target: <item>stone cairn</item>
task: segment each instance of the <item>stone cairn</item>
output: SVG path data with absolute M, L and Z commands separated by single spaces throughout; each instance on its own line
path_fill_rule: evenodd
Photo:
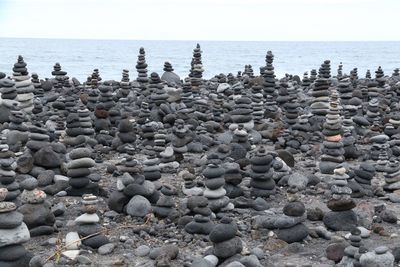
M 112 93 L 113 89 L 112 85 L 112 81 L 104 81 L 98 88 L 99 92 L 100 90 L 100 95 L 98 99 L 98 102 L 102 104 L 105 109 L 109 111 L 111 109 L 114 107 L 115 103 L 113 100 L 113 95 Z
M 397 69 L 394 69 L 392 76 L 395 77 L 399 77 L 400 75 L 400 69 L 399 68 L 395 68 Z
M 98 200 L 96 196 L 90 194 L 86 194 L 82 196 L 83 214 L 76 218 L 75 222 L 77 225 L 77 231 L 82 240 L 83 244 L 94 249 L 97 249 L 105 244 L 109 243 L 109 240 L 104 234 L 100 233 L 102 228 L 100 222 L 99 224 L 100 219 L 96 212 L 99 210 L 97 206 Z
M 317 74 L 318 74 L 316 69 L 312 69 L 310 72 L 310 82 L 313 83 L 317 80 Z
M 329 107 L 329 98 L 330 76 L 330 61 L 326 60 L 321 66 L 319 72 L 318 79 L 316 79 L 314 83 L 314 87 L 311 93 L 312 96 L 314 97 L 313 102 L 311 105 L 311 110 L 314 115 L 319 116 L 324 116 L 328 113 Z
M 24 248 L 23 243 L 29 241 L 30 235 L 28 228 L 23 221 L 23 215 L 16 210 L 17 208 L 16 204 L 12 202 L 6 202 L 4 201 L 8 193 L 6 188 L 0 188 L 0 259 L 0 266 L 29 266 L 29 262 L 33 255 Z
M 53 68 L 52 74 L 54 77 L 54 87 L 58 90 L 62 89 L 68 79 L 67 74 L 67 72 L 63 71 L 61 67 L 60 63 L 55 63 L 54 67 Z
M 277 237 L 282 240 L 288 243 L 299 242 L 303 241 L 308 235 L 308 229 L 303 223 L 306 217 L 305 214 L 305 207 L 303 203 L 299 201 L 294 201 L 286 204 L 283 209 L 283 218 L 286 218 L 289 223 L 287 225 L 283 225 L 276 230 Z
M 0 187 L 8 189 L 5 198 L 6 201 L 11 201 L 16 199 L 21 193 L 19 184 L 15 180 L 16 173 L 15 172 L 15 157 L 14 153 L 10 151 L 8 145 L 3 143 L 6 141 L 3 137 L 2 144 L 0 144 L 0 169 L 1 173 L 0 182 Z
M 352 196 L 354 197 L 358 195 L 365 196 L 363 195 L 367 195 L 372 196 L 373 191 L 371 185 L 371 181 L 374 177 L 376 173 L 376 171 L 373 165 L 366 162 L 362 162 L 364 163 L 361 163 L 358 169 L 354 170 L 354 178 L 355 180 L 358 184 L 360 188 L 359 187 L 358 194 L 357 194 L 353 188 L 353 192 Z M 399 172 L 397 172 L 398 176 Z
M 31 77 L 31 81 L 34 87 L 34 96 L 36 97 L 43 98 L 44 94 L 44 89 L 42 87 L 42 83 L 40 82 L 38 74 L 34 73 L 32 73 Z
M 213 254 L 219 258 L 222 261 L 226 259 L 242 252 L 243 248 L 242 240 L 238 237 L 236 235 L 238 228 L 231 218 L 227 217 L 223 217 L 220 221 L 220 224 L 216 225 L 210 233 L 209 236 L 210 241 L 213 243 Z M 228 247 L 231 249 L 226 249 Z
M 225 181 L 224 177 L 225 171 L 221 165 L 221 161 L 217 154 L 212 154 L 208 156 L 208 163 L 207 167 L 203 171 L 203 176 L 206 178 L 205 183 L 206 188 L 203 194 L 208 200 L 208 204 L 210 208 L 213 212 L 225 211 L 226 210 L 233 209 L 233 204 L 229 203 L 229 199 L 226 195 L 226 190 L 224 189 Z
M 188 198 L 187 206 L 190 211 L 195 214 L 189 223 L 186 224 L 184 228 L 187 233 L 194 234 L 198 234 L 209 235 L 212 230 L 214 226 L 213 222 L 210 219 L 212 212 L 210 208 L 208 207 L 208 203 L 207 199 L 203 196 L 193 196 Z
M 332 195 L 330 199 L 327 204 L 328 207 L 331 211 L 325 214 L 323 218 L 323 221 L 326 227 L 335 231 L 350 231 L 357 226 L 358 221 L 357 216 L 352 209 L 357 206 L 355 202 L 351 197 L 352 190 L 348 186 L 348 181 L 349 177 L 346 173 L 346 169 L 343 167 L 339 167 L 334 170 L 332 178 L 331 185 L 331 191 Z
M 67 176 L 70 178 L 69 183 L 70 187 L 66 190 L 69 196 L 81 196 L 85 194 L 91 194 L 98 195 L 99 189 L 98 184 L 91 181 L 90 176 L 91 172 L 90 168 L 95 167 L 95 162 L 92 158 L 92 151 L 87 148 L 77 148 L 72 150 L 69 154 L 70 161 L 66 164 L 67 170 Z
M 273 172 L 272 165 L 273 159 L 272 155 L 268 154 L 264 146 L 261 146 L 256 152 L 254 156 L 250 159 L 251 169 L 249 174 L 251 178 L 250 187 L 251 185 L 251 192 L 252 196 L 259 197 L 269 197 L 270 195 L 274 195 L 276 191 L 275 186 L 275 182 L 273 179 Z
M 265 97 L 269 95 L 276 97 L 277 93 L 275 89 L 275 77 L 273 63 L 274 56 L 271 51 L 268 51 L 266 57 L 266 65 L 262 75 L 264 79 L 263 83 L 264 89 L 264 95 Z
M 145 51 L 143 47 L 142 46 L 139 50 L 138 60 L 136 65 L 136 69 L 138 73 L 138 76 L 137 81 L 142 84 L 147 84 L 148 80 L 147 69 L 147 65 L 145 57 Z
M 55 217 L 51 210 L 51 205 L 46 199 L 46 193 L 41 190 L 36 189 L 38 185 L 38 181 L 34 178 L 28 178 L 21 182 L 21 186 L 24 190 L 20 197 L 23 205 L 19 207 L 18 211 L 24 215 L 24 222 L 30 230 L 30 236 L 49 235 L 55 231 L 53 225 L 55 221 Z
M 203 83 L 202 76 L 203 71 L 204 73 L 201 56 L 202 52 L 199 44 L 197 44 L 195 49 L 193 51 L 193 57 L 191 63 L 191 68 L 189 76 L 190 77 L 190 81 L 192 88 L 192 92 L 196 94 L 196 95 L 199 94 L 200 87 Z
M 164 184 L 161 189 L 160 192 L 161 193 L 159 198 L 155 206 L 152 207 L 153 211 L 155 215 L 161 218 L 168 218 L 172 219 L 178 215 L 175 206 L 175 201 L 173 196 L 177 194 L 176 189 L 170 185 Z
M 338 165 L 344 161 L 344 157 L 343 156 L 344 152 L 342 140 L 342 123 L 340 113 L 340 108 L 337 97 L 337 91 L 332 92 L 331 100 L 328 113 L 326 116 L 326 120 L 323 126 L 323 130 L 322 132 L 325 138 L 323 142 L 322 154 L 319 165 L 320 172 L 324 174 L 331 174 L 336 167 Z
M 120 89 L 121 97 L 125 97 L 124 98 L 128 97 L 128 96 L 132 89 L 132 87 L 130 83 L 129 72 L 129 71 L 130 70 L 124 69 L 122 73 L 122 78 L 120 84 Z
M 179 86 L 181 85 L 181 81 L 179 76 L 175 73 L 174 74 L 174 70 L 170 62 L 165 62 L 164 65 L 164 69 L 163 67 L 164 72 L 161 77 L 161 81 L 162 80 L 173 86 Z
M 17 95 L 16 99 L 19 103 L 19 108 L 29 114 L 33 110 L 34 87 L 31 82 L 31 78 L 27 69 L 27 65 L 24 60 L 22 56 L 19 56 L 17 61 L 14 65 L 13 70 L 13 80 L 15 81 L 15 85 L 17 89 Z

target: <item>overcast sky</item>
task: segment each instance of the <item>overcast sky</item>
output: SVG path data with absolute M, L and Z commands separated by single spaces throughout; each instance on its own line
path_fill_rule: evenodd
M 220 40 L 267 41 L 339 41 L 400 40 L 399 21 L 400 0 L 0 0 L 0 37 L 68 38 L 158 40 Z

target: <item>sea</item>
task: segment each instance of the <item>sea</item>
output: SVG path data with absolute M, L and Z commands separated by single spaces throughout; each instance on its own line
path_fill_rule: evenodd
M 391 75 L 395 68 L 400 68 L 400 42 L 286 42 L 274 41 L 268 42 L 250 41 L 161 41 L 119 40 L 86 40 L 64 39 L 34 39 L 0 38 L 0 72 L 4 72 L 8 75 L 12 75 L 12 68 L 17 59 L 18 55 L 22 55 L 28 65 L 29 72 L 38 74 L 40 78 L 50 78 L 53 67 L 56 62 L 60 63 L 63 70 L 67 72 L 69 77 L 75 77 L 81 81 L 85 81 L 95 68 L 99 69 L 102 80 L 121 80 L 122 69 L 128 69 L 131 75 L 131 79 L 136 78 L 137 74 L 135 67 L 140 46 L 145 48 L 149 74 L 154 71 L 162 75 L 164 62 L 168 61 L 172 64 L 175 71 L 181 78 L 188 77 L 193 50 L 198 42 L 201 47 L 204 72 L 203 76 L 208 79 L 218 74 L 236 73 L 244 70 L 244 65 L 251 64 L 255 74 L 259 74 L 260 67 L 265 66 L 265 55 L 270 49 L 275 56 L 274 61 L 275 72 L 278 79 L 286 74 L 298 75 L 302 76 L 304 72 L 308 72 L 312 69 L 318 69 L 324 60 L 331 60 L 333 74 L 336 74 L 337 66 L 342 62 L 344 73 L 349 73 L 353 68 L 358 67 L 359 77 L 364 77 L 367 70 L 371 70 L 372 74 L 380 65 L 387 75 Z

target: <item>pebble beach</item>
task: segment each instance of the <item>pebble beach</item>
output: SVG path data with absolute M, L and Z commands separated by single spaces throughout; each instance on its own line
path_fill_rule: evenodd
M 0 267 L 51 267 L 55 266 L 144 267 L 192 266 L 197 267 L 273 267 L 339 266 L 383 267 L 400 266 L 399 224 L 400 208 L 400 71 L 397 67 L 388 73 L 383 65 L 363 73 L 342 64 L 334 65 L 327 59 L 302 75 L 276 75 L 274 52 L 266 50 L 263 66 L 244 65 L 242 71 L 204 77 L 203 50 L 198 43 L 193 49 L 191 64 L 186 77 L 179 76 L 174 70 L 174 62 L 165 62 L 161 73 L 148 72 L 146 47 L 137 50 L 136 72 L 121 68 L 121 78 L 115 81 L 103 76 L 101 68 L 95 68 L 85 81 L 70 77 L 60 62 L 48 67 L 52 77 L 40 77 L 22 55 L 16 55 L 8 70 L 0 70 Z

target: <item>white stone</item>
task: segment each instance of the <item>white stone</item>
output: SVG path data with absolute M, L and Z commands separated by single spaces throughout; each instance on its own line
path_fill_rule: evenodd
M 29 241 L 30 237 L 30 233 L 25 223 L 22 223 L 21 225 L 15 228 L 11 229 L 0 229 L 0 247 L 2 247 L 15 244 L 20 244 Z
M 182 192 L 187 196 L 199 196 L 203 194 L 203 188 L 197 187 L 195 187 L 187 189 L 183 186 L 182 188 Z
M 89 214 L 85 213 L 75 219 L 75 222 L 78 224 L 94 223 L 98 223 L 100 219 L 99 220 L 99 216 L 95 213 L 93 214 Z
M 57 182 L 64 181 L 68 182 L 69 180 L 69 178 L 65 176 L 61 175 L 56 175 L 54 176 L 54 180 L 55 184 Z
M 360 236 L 363 238 L 367 238 L 370 237 L 370 231 L 367 229 L 361 226 L 357 227 L 361 232 Z
M 65 238 L 65 245 L 67 250 L 78 250 L 80 245 L 81 245 L 81 241 L 79 236 L 77 232 L 68 232 Z
M 117 181 L 116 186 L 118 191 L 123 191 L 125 189 L 125 185 L 123 183 L 121 178 L 118 178 Z
M 80 250 L 68 250 L 61 253 L 63 254 L 63 255 L 68 258 L 72 260 L 75 260 L 78 255 L 80 254 Z

